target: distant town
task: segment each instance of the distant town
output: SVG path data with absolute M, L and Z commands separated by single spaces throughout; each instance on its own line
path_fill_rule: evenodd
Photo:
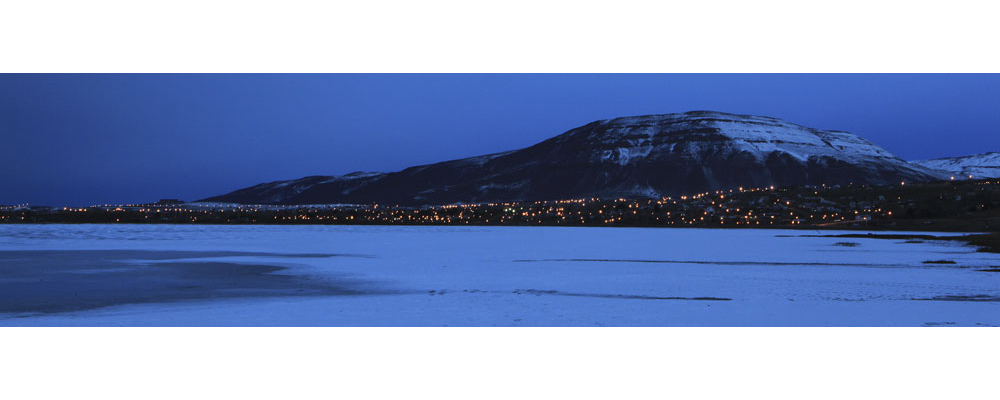
M 1000 180 L 987 179 L 879 186 L 825 186 L 736 188 L 728 190 L 654 199 L 600 198 L 409 207 L 383 204 L 351 205 L 248 205 L 221 203 L 185 202 L 171 198 L 148 204 L 99 205 L 87 207 L 55 207 L 20 205 L 0 206 L 0 223 L 146 223 L 229 224 L 332 224 L 355 225 L 502 225 L 525 226 L 616 226 L 748 228 L 786 227 L 801 228 L 839 228 L 992 231 L 1000 227 Z

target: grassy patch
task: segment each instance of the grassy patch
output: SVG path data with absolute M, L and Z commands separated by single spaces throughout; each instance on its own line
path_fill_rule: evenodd
M 1000 253 L 1000 233 L 990 233 L 988 234 L 982 234 L 961 236 L 960 238 L 975 246 L 980 246 L 979 251 L 984 252 L 989 252 Z

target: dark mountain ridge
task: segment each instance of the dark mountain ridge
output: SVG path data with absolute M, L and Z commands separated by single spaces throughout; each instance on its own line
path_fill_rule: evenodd
M 202 200 L 250 204 L 368 204 L 373 203 L 413 205 L 566 199 L 601 197 L 661 197 L 740 187 L 785 186 L 793 185 L 886 184 L 904 181 L 929 181 L 943 178 L 941 172 L 908 163 L 874 144 L 847 132 L 820 130 L 789 123 L 775 118 L 702 111 L 618 118 L 592 122 L 524 149 L 412 167 L 393 173 L 354 173 L 337 177 L 315 176 L 294 180 L 267 183 Z

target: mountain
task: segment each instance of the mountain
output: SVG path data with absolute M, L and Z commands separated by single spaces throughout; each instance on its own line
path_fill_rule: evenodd
M 958 177 L 968 177 L 970 174 L 974 178 L 1000 178 L 1000 152 L 990 152 L 988 153 L 958 157 L 942 158 L 912 162 L 928 168 L 944 171 L 950 175 Z
M 524 149 L 413 167 L 391 173 L 351 174 L 339 177 L 319 176 L 263 184 L 203 200 L 252 204 L 273 204 L 375 203 L 411 205 L 588 198 L 593 197 L 656 197 L 697 193 L 711 190 L 778 185 L 888 184 L 903 181 L 928 181 L 941 178 L 940 173 L 906 162 L 874 144 L 847 132 L 819 130 L 790 123 L 775 118 L 706 111 L 692 111 L 684 113 L 627 117 L 592 122 Z
M 217 201 L 250 204 L 295 204 L 292 200 L 302 193 L 318 187 L 333 191 L 339 191 L 344 194 L 349 193 L 352 189 L 363 186 L 386 175 L 385 173 L 359 171 L 340 176 L 311 176 L 294 180 L 268 182 L 235 191 L 222 196 L 213 197 L 201 201 Z

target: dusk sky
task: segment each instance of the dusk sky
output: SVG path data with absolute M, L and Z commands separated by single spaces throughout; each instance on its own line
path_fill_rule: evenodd
M 410 74 L 274 74 L 102 74 L 90 75 L 0 74 L 0 204 L 71 205 L 148 202 L 164 198 L 195 200 L 263 182 L 315 175 L 335 175 L 357 171 L 393 171 L 415 165 L 522 148 L 595 120 L 624 116 L 706 110 L 771 116 L 814 128 L 851 131 L 908 160 L 1000 151 L 1000 75 L 922 74 L 859 75 L 845 74 Z

